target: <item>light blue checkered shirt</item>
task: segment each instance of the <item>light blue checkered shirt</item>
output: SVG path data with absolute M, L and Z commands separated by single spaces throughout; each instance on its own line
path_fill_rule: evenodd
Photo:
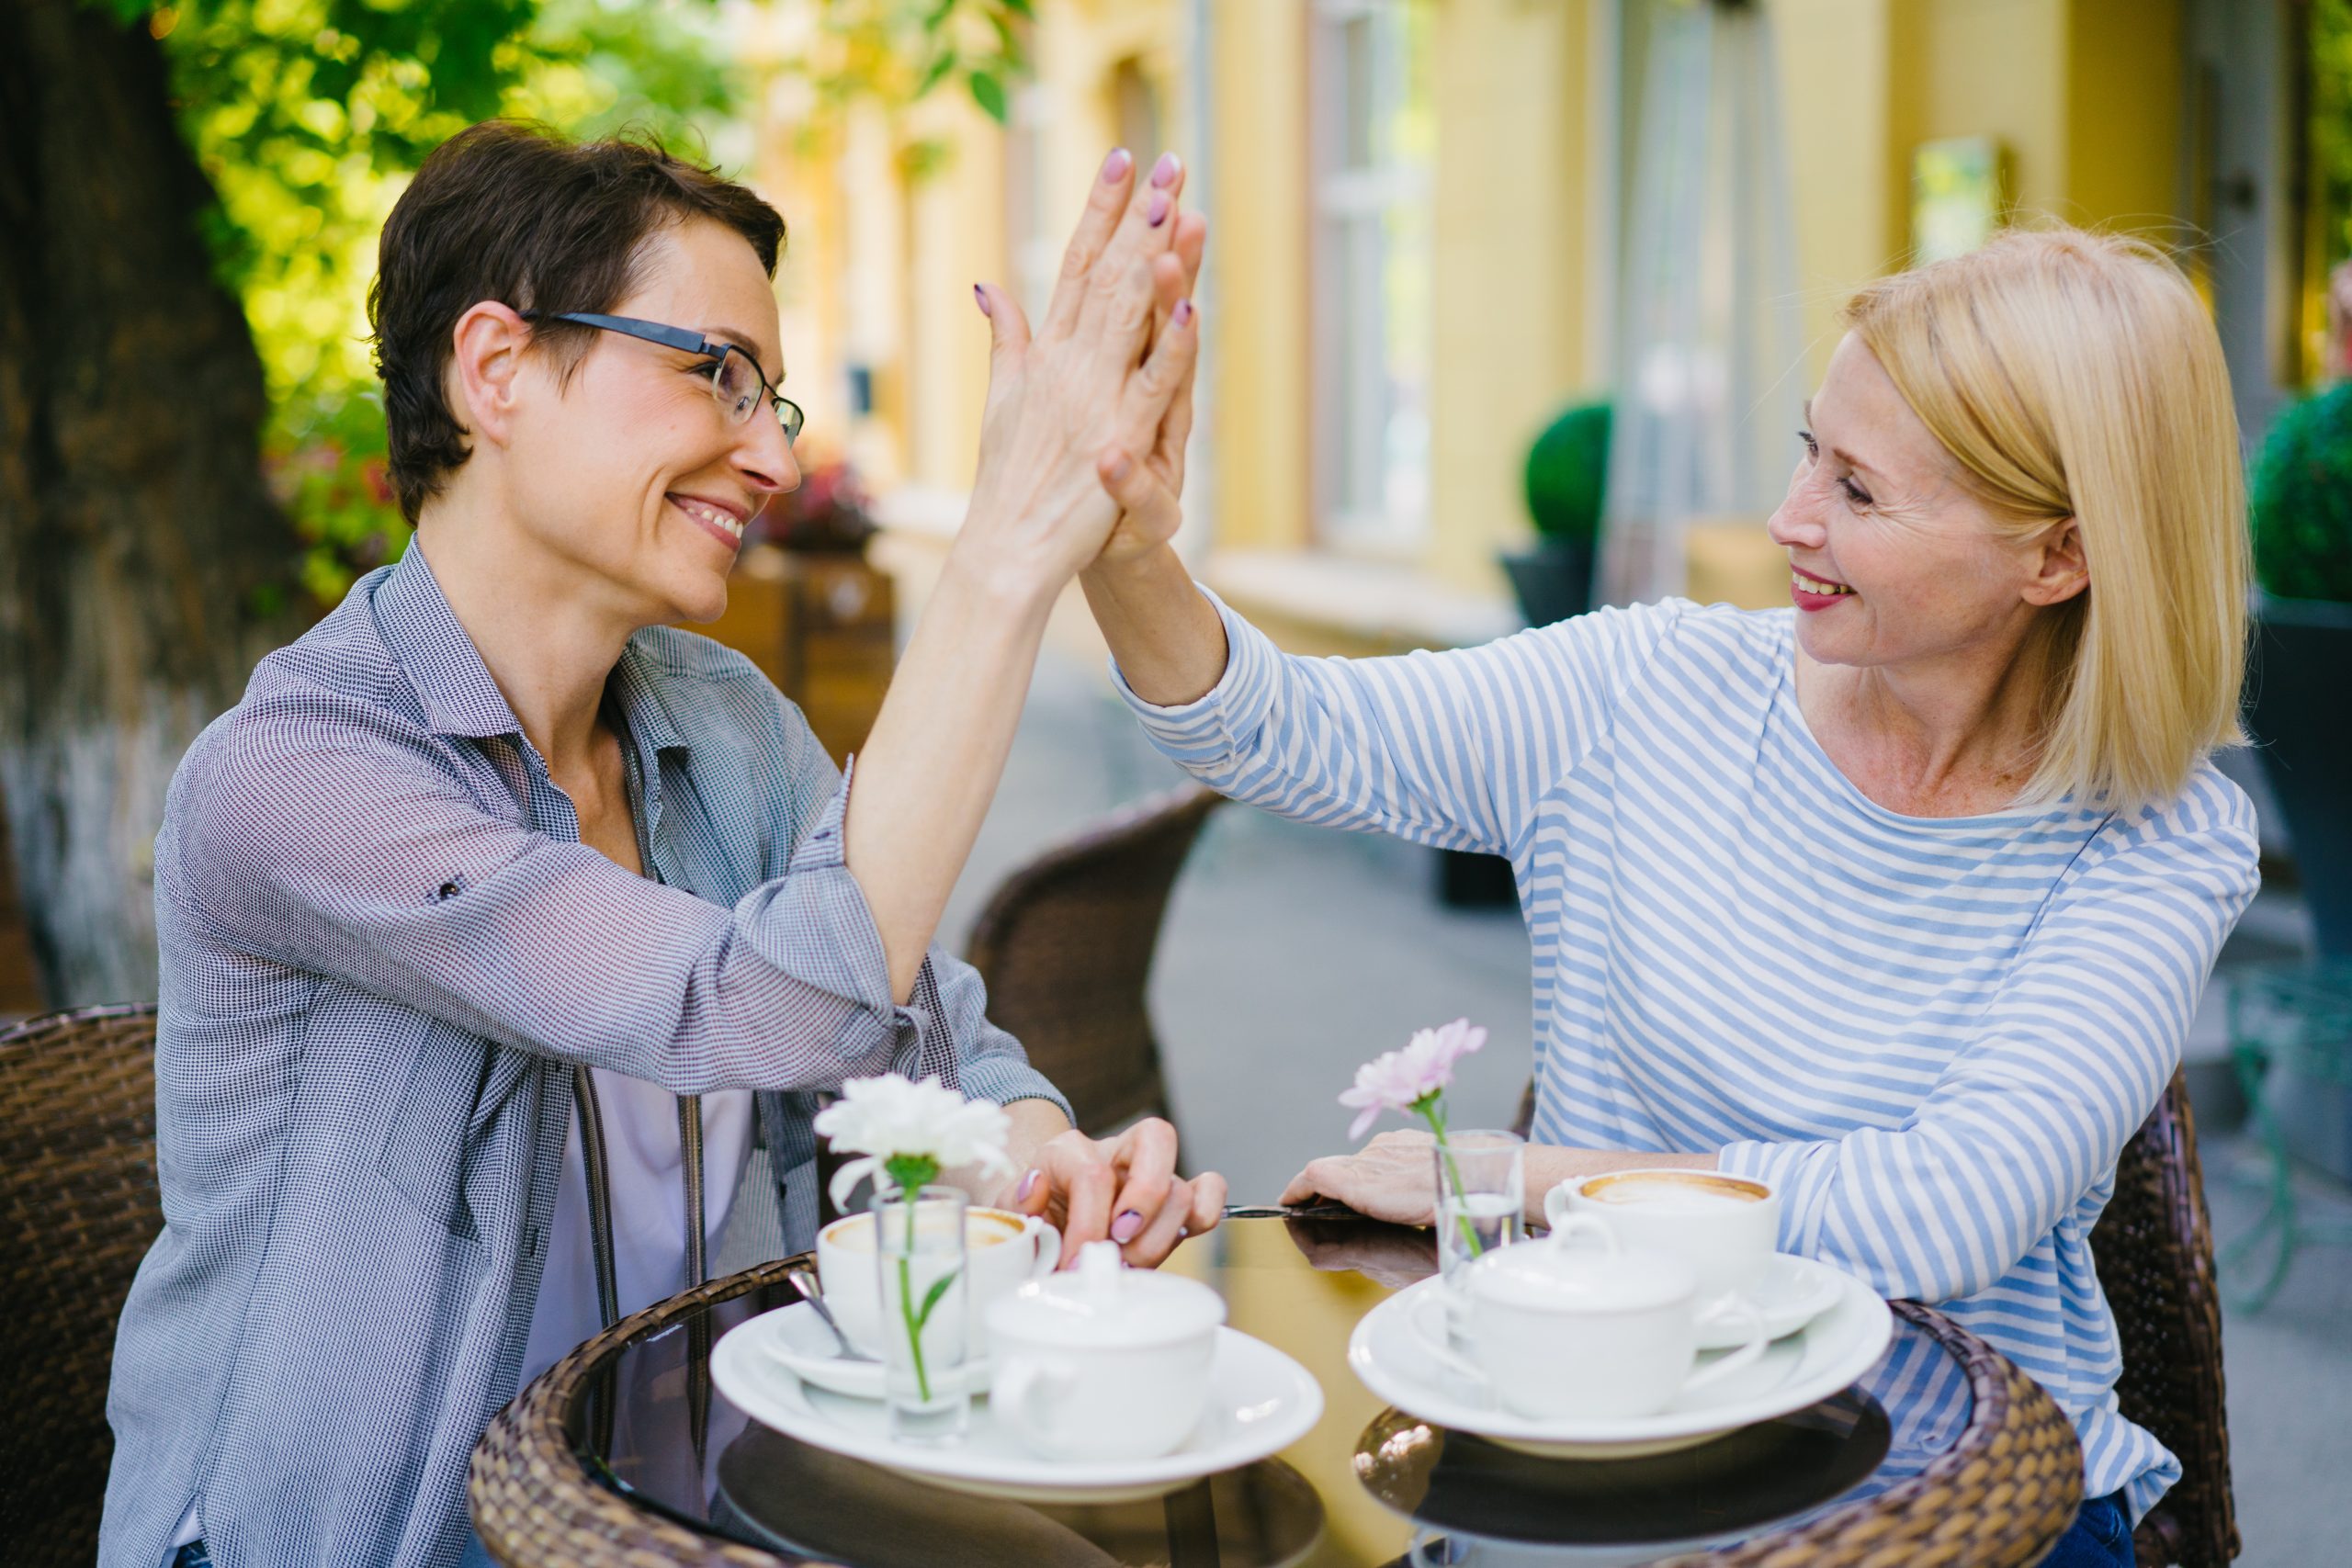
M 262 661 L 243 701 L 199 737 L 174 779 L 155 853 L 162 1007 L 157 1050 L 158 1149 L 166 1226 L 139 1270 L 119 1328 L 107 1414 L 118 1438 L 100 1550 L 105 1568 L 154 1568 L 192 1500 L 220 1568 L 458 1564 L 469 1537 L 463 1494 L 471 1448 L 515 1388 L 554 1214 L 575 1063 L 650 1080 L 680 1093 L 751 1089 L 780 1191 L 744 1194 L 783 1208 L 770 1222 L 791 1251 L 810 1245 L 815 1212 L 810 1092 L 885 1069 L 940 1076 L 978 1098 L 1063 1100 L 983 1012 L 983 987 L 972 969 L 934 948 L 908 1006 L 894 1005 L 881 939 L 842 854 L 845 784 L 799 715 L 745 659 L 695 635 L 658 627 L 633 637 L 609 682 L 651 881 L 580 843 L 577 821 L 415 548 L 398 565 L 371 573 L 309 635 Z

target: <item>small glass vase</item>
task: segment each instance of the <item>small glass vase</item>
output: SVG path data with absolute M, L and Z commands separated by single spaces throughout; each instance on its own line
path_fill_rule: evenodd
M 1485 1253 L 1517 1241 L 1522 1235 L 1524 1207 L 1523 1139 L 1507 1130 L 1451 1131 L 1432 1145 L 1432 1164 L 1436 1190 L 1435 1227 L 1440 1269 L 1451 1303 L 1462 1300 L 1463 1272 Z
M 897 1440 L 927 1444 L 956 1442 L 967 1429 L 970 1403 L 963 1368 L 967 1346 L 967 1195 L 954 1188 L 933 1185 L 910 1195 L 895 1188 L 876 1191 L 869 1206 L 876 1218 L 886 1392 L 890 1434 Z

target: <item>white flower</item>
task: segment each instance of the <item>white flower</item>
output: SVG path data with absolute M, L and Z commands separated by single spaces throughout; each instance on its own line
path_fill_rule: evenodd
M 1340 1095 L 1340 1103 L 1361 1111 L 1350 1128 L 1350 1138 L 1360 1138 L 1383 1110 L 1411 1111 L 1423 1100 L 1446 1089 L 1460 1058 L 1483 1047 L 1487 1032 L 1484 1027 L 1470 1025 L 1465 1017 L 1438 1028 L 1418 1031 L 1402 1050 L 1387 1053 L 1359 1067 L 1353 1087 Z
M 916 1083 L 896 1073 L 845 1082 L 839 1100 L 821 1111 L 812 1122 L 815 1132 L 831 1139 L 835 1147 L 864 1156 L 848 1162 L 837 1173 L 830 1188 L 836 1207 L 844 1207 L 857 1181 L 880 1173 L 893 1160 L 923 1159 L 944 1170 L 975 1164 L 1009 1173 L 1012 1167 L 1005 1152 L 1011 1122 L 1001 1106 L 985 1100 L 968 1100 L 933 1077 Z

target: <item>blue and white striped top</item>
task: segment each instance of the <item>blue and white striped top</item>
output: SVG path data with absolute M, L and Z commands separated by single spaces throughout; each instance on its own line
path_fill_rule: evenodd
M 1909 818 L 1873 805 L 1841 774 L 1811 735 L 1793 698 L 1792 611 L 1753 613 L 1677 602 L 1590 615 L 1470 650 L 1361 660 L 1290 658 L 1220 604 L 1231 657 L 1218 687 L 1193 705 L 1157 709 L 1118 682 L 1162 750 L 1216 788 L 1291 818 L 1510 857 L 1532 942 L 1538 1142 L 1605 1149 L 1718 1153 L 1724 1169 L 1776 1182 L 1784 1195 L 1783 1247 L 1838 1264 L 1889 1296 L 1936 1303 L 2042 1382 L 2077 1424 L 2091 1496 L 2125 1489 L 2135 1519 L 2180 1473 L 2173 1455 L 2117 1412 L 2118 1340 L 2088 1247 L 2120 1153 L 2168 1083 L 2217 951 L 2257 887 L 2255 816 L 2245 795 L 2206 762 L 2165 806 L 2120 815 L 2070 805 L 1945 819 Z

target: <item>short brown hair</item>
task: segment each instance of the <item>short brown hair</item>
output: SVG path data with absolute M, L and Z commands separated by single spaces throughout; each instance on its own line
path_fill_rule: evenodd
M 544 126 L 489 120 L 457 134 L 432 152 L 391 212 L 380 237 L 379 272 L 368 295 L 377 367 L 384 386 L 390 477 L 409 522 L 469 456 L 468 431 L 447 402 L 443 383 L 458 321 L 478 302 L 495 299 L 522 312 L 608 312 L 638 281 L 647 240 L 664 228 L 693 219 L 714 220 L 743 235 L 772 278 L 786 237 L 783 218 L 756 194 L 707 168 L 674 156 L 649 137 L 571 143 Z M 562 321 L 540 321 L 533 343 L 571 368 L 595 330 Z

